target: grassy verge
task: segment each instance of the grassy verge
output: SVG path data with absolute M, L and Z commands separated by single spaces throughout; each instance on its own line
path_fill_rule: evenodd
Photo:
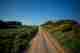
M 37 27 L 28 26 L 30 27 L 24 26 L 22 26 L 18 28 L 12 28 L 4 29 L 0 29 L 0 53 L 18 53 L 22 52 L 19 50 L 24 50 L 26 47 L 26 49 L 30 47 L 29 43 L 33 37 L 34 37 L 37 32 Z M 4 51 L 3 52 L 3 50 L 4 50 Z M 19 52 L 19 51 L 20 51 L 21 52 Z
M 52 22 L 54 23 L 50 22 L 47 22 L 47 24 L 44 24 L 42 25 L 43 29 L 51 33 L 51 36 L 56 38 L 60 43 L 63 47 L 64 45 L 64 48 L 80 48 L 80 27 L 79 27 L 76 25 L 74 24 L 77 22 L 73 21 L 70 21 L 72 20 L 68 21 L 62 20 L 64 21 L 54 22 L 56 23 Z M 78 23 L 78 25 L 79 25 L 79 24 Z

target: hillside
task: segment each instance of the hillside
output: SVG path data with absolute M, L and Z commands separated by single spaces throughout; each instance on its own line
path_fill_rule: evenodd
M 73 50 L 72 48 L 74 48 L 74 53 L 75 52 L 80 50 L 75 48 L 80 48 L 80 24 L 73 20 L 59 20 L 61 21 L 57 21 L 55 22 L 51 21 L 45 22 L 45 23 L 41 25 L 42 29 L 43 29 L 51 33 L 52 37 L 55 37 L 59 42 L 65 49 Z

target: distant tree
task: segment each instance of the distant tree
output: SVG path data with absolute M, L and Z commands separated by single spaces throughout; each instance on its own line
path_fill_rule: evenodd
M 41 25 L 42 26 L 49 25 L 53 25 L 53 22 L 50 20 Z
M 57 21 L 56 24 L 60 25 L 64 25 L 62 29 L 62 31 L 67 31 L 72 30 L 72 28 L 75 24 L 79 24 L 74 20 L 59 20 L 61 21 Z
M 0 20 L 0 26 L 1 30 L 3 28 L 16 28 L 18 26 L 22 26 L 22 23 L 17 21 L 4 21 Z
M 16 22 L 16 25 L 22 25 L 22 23 L 20 22 Z
M 56 24 L 72 24 L 73 25 L 78 23 L 74 20 L 59 20 L 61 21 L 57 21 Z
M 4 21 L 0 20 L 0 28 L 5 28 L 6 24 Z
M 0 24 L 1 23 L 4 21 L 0 20 Z

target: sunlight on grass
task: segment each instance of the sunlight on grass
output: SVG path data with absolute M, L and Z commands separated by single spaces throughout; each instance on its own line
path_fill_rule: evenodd
M 51 33 L 52 37 L 55 37 L 60 43 L 61 44 L 65 47 L 63 48 L 80 48 L 80 28 L 75 25 L 77 22 L 72 20 L 73 21 L 69 20 L 62 20 L 56 23 L 56 21 L 54 24 L 54 21 L 52 25 L 52 22 L 49 21 L 49 23 L 47 22 L 45 23 L 48 23 L 43 25 L 43 29 L 44 29 L 49 32 Z

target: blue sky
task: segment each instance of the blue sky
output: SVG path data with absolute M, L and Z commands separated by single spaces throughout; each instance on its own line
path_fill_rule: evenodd
M 76 20 L 80 19 L 79 17 L 80 13 L 80 8 L 79 4 L 80 6 L 80 1 L 78 0 L 0 0 L 0 19 L 5 20 L 15 20 L 23 22 L 25 24 L 29 24 L 27 25 L 34 24 L 40 24 L 48 20 L 53 20 L 54 21 L 62 19 L 78 19 Z

